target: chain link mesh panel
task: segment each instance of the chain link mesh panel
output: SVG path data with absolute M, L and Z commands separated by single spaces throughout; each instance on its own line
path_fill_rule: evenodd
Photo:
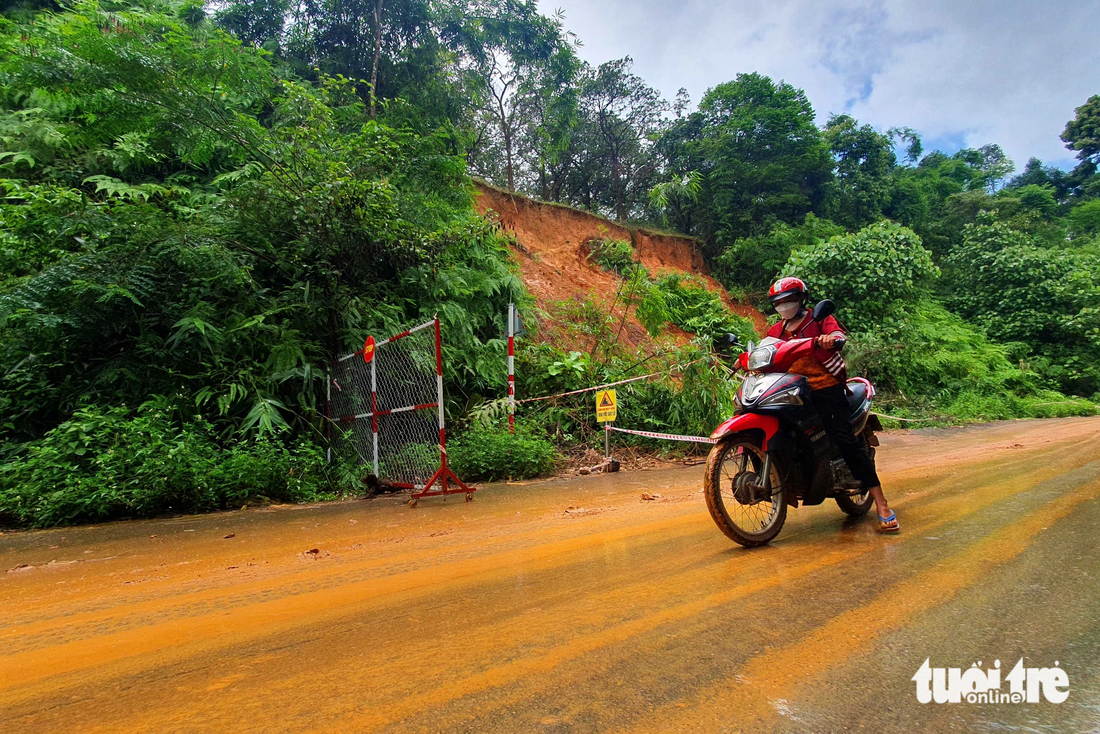
M 432 320 L 376 345 L 371 363 L 364 362 L 362 350 L 340 358 L 332 368 L 329 387 L 330 415 L 333 442 L 337 448 L 353 448 L 360 462 L 372 471 L 376 465 L 379 479 L 400 486 L 423 487 L 441 466 L 437 368 L 438 358 L 435 324 Z
M 405 411 L 383 415 L 378 418 L 379 476 L 392 484 L 420 487 L 424 486 L 440 466 L 439 435 L 438 417 L 433 409 Z
M 437 367 L 434 322 L 429 322 L 408 335 L 386 343 L 378 347 L 375 353 L 378 412 L 437 403 Z

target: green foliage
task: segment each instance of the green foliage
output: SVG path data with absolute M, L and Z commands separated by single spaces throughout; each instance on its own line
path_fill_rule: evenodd
M 626 427 L 694 435 L 708 435 L 732 410 L 732 401 L 736 386 L 716 360 L 709 347 L 700 339 L 690 345 L 664 353 L 651 354 L 617 351 L 602 363 L 584 359 L 584 370 L 550 370 L 569 356 L 548 345 L 529 345 L 517 355 L 517 389 L 520 395 L 533 397 L 578 389 L 666 370 L 662 376 L 618 386 L 619 406 L 618 423 Z M 544 402 L 521 406 L 516 417 L 517 426 L 541 426 L 561 444 L 586 443 L 602 450 L 603 432 L 595 430 L 595 408 L 591 392 Z M 668 443 L 615 435 L 615 441 L 665 451 L 669 449 Z M 687 365 L 680 370 L 669 369 L 674 365 Z
M 667 320 L 684 330 L 696 335 L 708 343 L 729 333 L 737 334 L 743 341 L 758 338 L 753 326 L 747 319 L 731 312 L 718 294 L 709 290 L 701 283 L 689 277 L 676 274 L 669 274 L 657 280 L 654 289 L 663 303 L 663 309 L 667 316 Z
M 21 525 L 39 527 L 235 507 L 258 498 L 285 501 L 311 501 L 332 497 L 322 450 L 305 440 L 288 444 L 280 437 L 233 442 L 223 447 L 215 440 L 214 425 L 197 416 L 181 423 L 170 418 L 171 404 L 162 398 L 150 401 L 134 412 L 123 406 L 108 409 L 88 408 L 76 411 L 71 419 L 50 430 L 41 440 L 10 453 L 0 470 L 0 517 Z
M 1074 207 L 1068 214 L 1068 226 L 1071 233 L 1075 238 L 1084 237 L 1095 237 L 1100 234 L 1100 199 L 1095 199 L 1081 203 Z
M 991 337 L 1006 343 L 1022 343 L 1026 355 L 1052 378 L 1056 387 L 1081 395 L 1090 395 L 1100 389 L 1100 371 L 1096 366 L 1100 353 L 1100 260 L 1095 253 L 1069 248 L 1054 250 L 1038 246 L 1029 236 L 987 216 L 966 227 L 963 244 L 955 248 L 948 260 L 948 304 L 959 313 L 984 328 Z
M 836 236 L 815 246 L 794 252 L 782 274 L 799 276 L 806 281 L 813 298 L 831 298 L 842 308 L 842 319 L 853 329 L 859 331 L 869 329 L 895 306 L 915 303 L 926 291 L 939 274 L 930 252 L 922 247 L 920 238 L 907 228 L 887 221 L 865 227 L 854 235 Z
M 1009 350 L 988 340 L 981 332 L 931 299 L 925 298 L 915 304 L 891 310 L 872 331 L 853 334 L 847 351 L 850 372 L 868 376 L 883 393 L 879 400 L 882 412 L 903 416 L 939 416 L 947 423 L 969 421 L 1096 414 L 1097 406 L 1089 401 L 1068 399 L 1059 392 L 1041 389 L 1041 376 L 1021 365 L 1016 367 L 1008 358 Z
M 505 244 L 489 224 L 473 213 L 462 162 L 449 151 L 446 137 L 391 129 L 374 121 L 344 80 L 323 80 L 316 88 L 281 80 L 262 57 L 207 24 L 193 28 L 160 11 L 111 13 L 88 1 L 24 30 L 5 63 L 14 118 L 29 116 L 52 131 L 48 137 L 21 127 L 4 140 L 10 151 L 29 150 L 37 166 L 12 168 L 25 178 L 7 180 L 1 213 L 0 264 L 8 281 L 0 286 L 0 436 L 22 441 L 39 437 L 82 405 L 140 404 L 151 392 L 187 395 L 197 408 L 207 407 L 220 435 L 269 433 L 289 426 L 299 433 L 316 432 L 324 363 L 374 333 L 386 333 L 439 313 L 447 333 L 447 378 L 458 394 L 473 395 L 503 379 L 502 312 L 522 291 Z
M 1049 186 L 1030 184 L 1016 188 L 1012 192 L 1019 200 L 1022 208 L 1026 211 L 1032 212 L 1045 219 L 1051 219 L 1057 212 L 1058 207 L 1053 188 Z
M 521 480 L 546 475 L 552 471 L 559 458 L 555 445 L 522 421 L 517 424 L 515 434 L 509 432 L 506 424 L 485 425 L 480 423 L 474 423 L 448 445 L 448 454 L 451 466 L 460 477 L 468 481 Z
M 353 0 L 350 4 L 228 1 L 207 12 L 200 3 L 154 0 L 138 5 L 78 0 L 62 5 L 31 1 L 9 7 L 0 29 L 0 451 L 0 511 L 13 523 L 41 525 L 231 506 L 257 494 L 290 501 L 325 496 L 333 484 L 318 469 L 324 365 L 364 340 L 437 315 L 443 322 L 448 410 L 454 417 L 499 395 L 504 379 L 505 304 L 526 299 L 504 238 L 473 210 L 467 167 L 514 187 L 625 219 L 644 216 L 700 237 L 715 274 L 732 289 L 756 293 L 781 271 L 802 274 L 854 329 L 852 362 L 878 380 L 898 411 L 949 411 L 961 418 L 1088 412 L 1049 388 L 1087 396 L 1100 391 L 1100 338 L 1097 96 L 1080 107 L 1062 135 L 1081 163 L 1067 174 L 1031 159 L 1022 174 L 997 190 L 1015 167 L 996 144 L 921 157 L 921 140 L 909 129 L 879 131 L 841 114 L 819 129 L 804 92 L 752 73 L 709 90 L 694 113 L 681 90 L 672 120 L 660 95 L 633 72 L 629 56 L 592 68 L 580 62 L 560 14 L 542 16 L 535 3 Z M 593 260 L 622 276 L 612 306 L 579 297 L 562 314 L 585 344 L 576 352 L 530 343 L 520 355 L 522 389 L 531 395 L 611 381 L 704 356 L 707 341 L 730 332 L 751 339 L 752 328 L 702 285 L 680 277 L 651 278 L 626 242 L 600 239 Z M 729 409 L 731 385 L 709 359 L 678 374 L 625 387 L 624 419 L 633 426 L 705 434 Z M 472 476 L 546 472 L 545 436 L 498 436 L 476 427 L 468 435 Z M 560 442 L 591 440 L 591 402 L 580 398 L 529 408 Z M 654 336 L 671 323 L 697 335 L 696 344 L 670 353 L 629 353 L 618 345 L 630 312 Z M 332 469 L 346 487 L 350 469 Z
M 893 135 L 880 133 L 867 124 L 861 126 L 849 115 L 833 115 L 825 126 L 824 136 L 836 161 L 835 176 L 826 186 L 827 192 L 823 210 L 827 215 L 853 231 L 881 219 L 883 210 L 890 200 L 889 175 L 896 163 Z
M 588 362 L 590 361 L 588 356 L 576 351 L 572 351 L 564 355 L 560 359 L 550 363 L 546 369 L 546 373 L 553 377 L 565 374 L 570 374 L 574 376 L 581 377 L 587 373 L 589 368 Z
M 669 220 L 689 233 L 701 235 L 712 249 L 766 231 L 777 222 L 797 223 L 822 200 L 822 185 L 829 177 L 832 166 L 829 149 L 814 121 L 814 112 L 804 93 L 785 83 L 777 84 L 767 77 L 755 74 L 739 74 L 736 80 L 713 87 L 704 95 L 697 112 L 674 123 L 662 138 L 659 148 L 668 163 L 668 174 L 679 178 L 696 172 L 703 178 L 699 192 L 691 198 L 681 199 Z
M 627 268 L 635 264 L 636 260 L 635 252 L 631 243 L 625 240 L 618 240 L 605 237 L 590 239 L 586 244 L 589 250 L 589 258 L 594 260 L 602 269 L 623 275 Z
M 1005 348 L 990 342 L 976 329 L 926 296 L 909 304 L 900 304 L 889 308 L 865 331 L 853 334 L 848 355 L 851 373 L 865 375 L 883 390 L 900 395 L 919 396 L 937 395 L 952 396 L 966 390 L 992 395 L 1012 391 L 1025 391 L 1036 386 L 1035 378 L 1027 376 L 1009 362 Z
M 831 237 L 844 234 L 844 228 L 828 220 L 818 218 L 809 212 L 801 225 L 793 226 L 782 223 L 778 224 L 767 233 L 737 240 L 714 259 L 714 274 L 728 289 L 755 292 L 765 291 L 778 277 L 793 253 L 814 246 Z
M 1066 143 L 1066 147 L 1077 152 L 1077 156 L 1082 162 L 1090 161 L 1094 164 L 1100 162 L 1100 95 L 1093 95 L 1081 106 L 1075 109 L 1075 118 L 1068 122 L 1060 138 Z

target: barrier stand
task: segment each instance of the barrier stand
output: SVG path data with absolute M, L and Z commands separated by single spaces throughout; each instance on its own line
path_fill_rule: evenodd
M 515 404 L 514 346 L 516 310 L 514 303 L 509 303 L 508 308 L 507 358 L 508 380 L 508 416 L 510 433 L 514 434 L 515 418 Z

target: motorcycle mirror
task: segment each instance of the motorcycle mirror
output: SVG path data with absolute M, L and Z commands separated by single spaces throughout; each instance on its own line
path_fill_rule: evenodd
M 728 344 L 732 346 L 736 346 L 740 344 L 739 337 L 734 334 L 730 333 L 726 335 Z
M 833 314 L 836 309 L 835 305 L 831 300 L 825 299 L 816 304 L 812 311 L 811 316 L 814 321 L 819 321 Z

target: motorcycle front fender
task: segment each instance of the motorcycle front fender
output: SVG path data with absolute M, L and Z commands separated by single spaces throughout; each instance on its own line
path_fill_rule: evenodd
M 733 417 L 724 422 L 711 434 L 710 438 L 719 440 L 732 433 L 754 430 L 760 430 L 763 435 L 762 449 L 766 451 L 768 447 L 768 441 L 775 435 L 779 428 L 779 420 L 775 416 L 752 413 L 745 413 Z

